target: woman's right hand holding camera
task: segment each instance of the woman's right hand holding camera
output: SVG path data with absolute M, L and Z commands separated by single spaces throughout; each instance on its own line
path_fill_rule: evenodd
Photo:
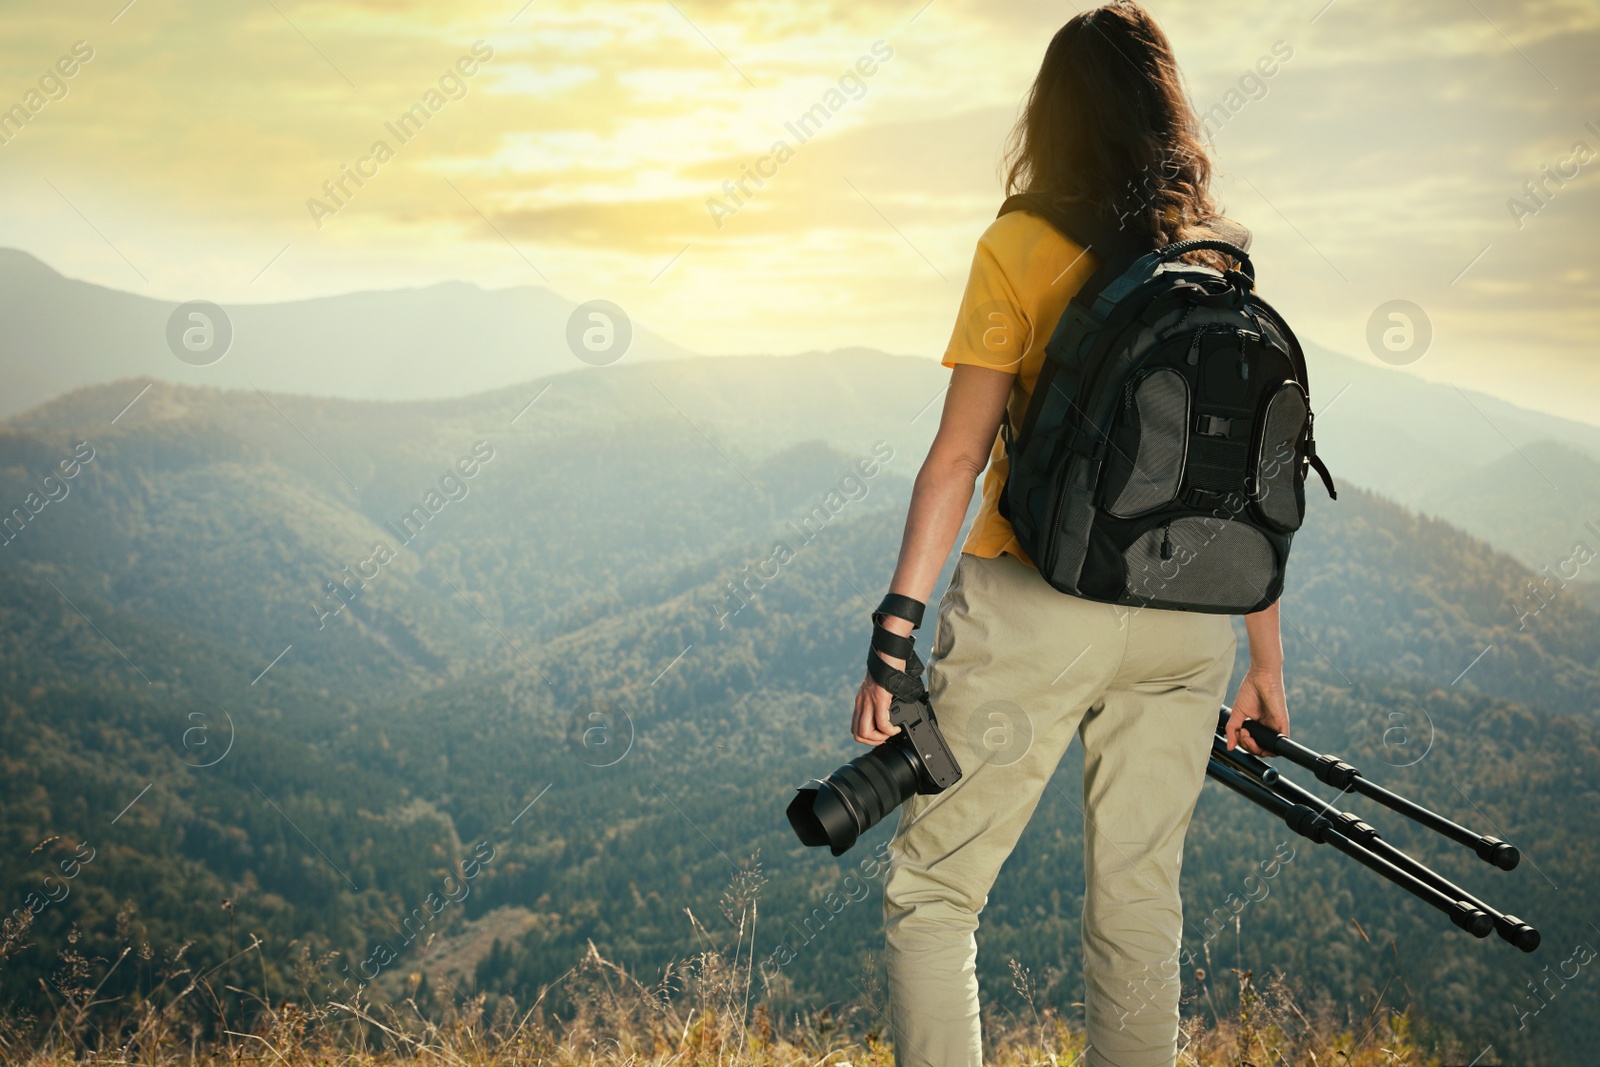
M 868 673 L 863 679 L 856 695 L 851 734 L 857 742 L 874 746 L 886 742 L 901 730 L 890 721 L 891 693 L 876 683 Z M 890 616 L 882 620 L 883 627 L 902 636 L 911 636 L 912 624 L 906 620 Z M 905 671 L 905 660 L 869 649 L 869 654 L 878 656 L 895 670 Z

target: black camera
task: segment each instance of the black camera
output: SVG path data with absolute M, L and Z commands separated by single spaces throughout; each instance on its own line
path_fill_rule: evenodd
M 835 857 L 846 852 L 859 837 L 915 793 L 937 794 L 961 778 L 962 772 L 938 728 L 936 718 L 921 679 L 923 666 L 913 650 L 913 640 L 884 629 L 877 621 L 883 614 L 893 615 L 919 626 L 925 605 L 910 598 L 889 593 L 875 614 L 868 670 L 873 679 L 892 694 L 890 718 L 901 732 L 822 779 L 813 779 L 802 786 L 787 808 L 788 820 L 802 843 L 812 847 L 827 845 Z M 907 671 L 897 671 L 876 654 L 880 651 L 906 660 Z

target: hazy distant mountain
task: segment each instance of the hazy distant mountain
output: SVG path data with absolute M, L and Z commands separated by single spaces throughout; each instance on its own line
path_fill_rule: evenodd
M 1342 471 L 1350 481 L 1409 503 L 1433 497 L 1440 484 L 1472 468 L 1508 457 L 1521 458 L 1515 450 L 1536 441 L 1553 441 L 1600 460 L 1600 427 L 1520 407 L 1485 394 L 1423 380 L 1403 370 L 1356 360 L 1315 345 L 1307 345 L 1318 438 L 1336 474 Z M 1539 480 L 1541 474 L 1523 458 L 1522 476 Z
M 1574 574 L 1589 582 L 1600 581 L 1600 460 L 1565 445 L 1546 440 L 1529 443 L 1494 460 L 1444 479 L 1413 497 L 1414 506 L 1444 518 L 1463 529 L 1497 544 L 1535 569 L 1548 566 L 1555 574 L 1570 557 L 1574 561 L 1565 568 L 1568 579 Z M 1585 552 L 1574 557 L 1575 544 L 1581 542 L 1597 557 L 1589 561 Z
M 210 366 L 193 366 L 177 358 L 167 344 L 168 321 L 179 303 L 156 300 L 64 277 L 25 252 L 0 248 L 0 417 L 19 412 L 79 386 L 142 375 L 188 384 L 367 399 L 406 400 L 465 395 L 584 365 L 567 345 L 566 330 L 574 304 L 547 289 L 526 287 L 487 291 L 466 283 L 445 283 L 424 288 L 355 293 L 286 303 L 229 305 L 224 309 L 232 325 L 233 343 L 226 355 Z M 635 323 L 625 359 L 636 361 L 690 355 Z
M 68 279 L 23 252 L 0 249 L 0 417 L 24 411 L 76 388 L 136 377 L 198 385 L 344 398 L 433 401 L 507 389 L 503 402 L 512 414 L 538 390 L 521 383 L 585 366 L 567 345 L 567 323 L 575 305 L 544 288 L 486 291 L 465 283 L 227 308 L 236 335 L 231 352 L 212 366 L 190 366 L 168 350 L 167 323 L 176 305 Z M 1362 486 L 1445 517 L 1535 566 L 1552 562 L 1583 523 L 1600 470 L 1600 429 L 1308 345 L 1321 448 L 1339 482 Z M 657 371 L 663 357 L 690 357 L 636 322 L 627 354 L 598 377 L 580 374 L 561 379 L 559 391 L 605 405 L 631 394 L 654 398 L 654 407 L 774 450 L 811 437 L 851 451 L 881 436 L 920 452 L 935 430 L 948 373 L 931 358 L 897 357 L 859 348 L 800 359 L 690 360 Z M 146 383 L 142 380 L 105 393 L 108 420 Z M 281 429 L 283 421 L 258 397 L 226 400 L 229 412 L 260 409 Z M 1538 463 L 1530 446 L 1544 440 L 1566 447 L 1568 459 Z

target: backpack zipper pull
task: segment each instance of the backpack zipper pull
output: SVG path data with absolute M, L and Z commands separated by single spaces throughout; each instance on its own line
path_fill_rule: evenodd
M 1160 558 L 1165 561 L 1173 558 L 1173 546 L 1170 540 L 1170 523 L 1163 526 L 1163 539 L 1160 546 Z

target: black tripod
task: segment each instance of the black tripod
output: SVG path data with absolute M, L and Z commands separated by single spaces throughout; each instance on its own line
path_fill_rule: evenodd
M 1482 939 L 1493 931 L 1524 952 L 1533 952 L 1540 943 L 1539 931 L 1515 916 L 1501 913 L 1383 839 L 1371 825 L 1329 805 L 1309 791 L 1283 777 L 1277 769 L 1242 748 L 1226 749 L 1225 729 L 1232 710 L 1225 706 L 1221 711 L 1207 772 L 1209 776 L 1281 819 L 1297 833 L 1316 843 L 1330 845 L 1445 913 L 1455 925 Z M 1367 780 L 1358 769 L 1332 756 L 1320 754 L 1257 722 L 1247 719 L 1245 727 L 1259 747 L 1311 771 L 1321 781 L 1342 791 L 1362 794 L 1474 851 L 1484 861 L 1509 872 L 1521 857 L 1516 847 L 1498 838 L 1478 834 Z

